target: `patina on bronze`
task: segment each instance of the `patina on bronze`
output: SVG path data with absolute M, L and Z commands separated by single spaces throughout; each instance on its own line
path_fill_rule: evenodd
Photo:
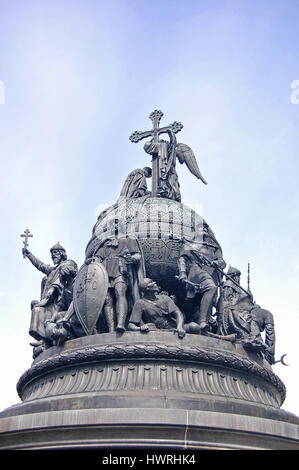
M 141 447 L 219 449 L 298 449 L 298 419 L 280 409 L 286 394 L 285 386 L 271 369 L 276 362 L 287 366 L 284 353 L 279 360 L 275 360 L 275 340 L 274 315 L 256 303 L 250 290 L 248 269 L 248 286 L 245 290 L 240 283 L 241 270 L 228 266 L 221 246 L 208 223 L 191 208 L 182 204 L 176 161 L 186 165 L 194 176 L 206 185 L 190 146 L 176 142 L 176 134 L 184 128 L 178 121 L 164 127 L 159 127 L 163 112 L 156 110 L 150 115 L 153 125 L 150 131 L 133 133 L 130 138 L 133 143 L 150 137 L 144 146 L 145 153 L 152 155 L 153 168 L 138 168 L 129 172 L 116 202 L 99 214 L 85 252 L 85 260 L 78 272 L 76 262 L 67 259 L 66 250 L 58 243 L 50 249 L 54 266 L 44 264 L 28 251 L 29 231 L 25 231 L 23 254 L 43 274 L 41 301 L 33 301 L 30 334 L 34 336 L 33 364 L 20 378 L 17 388 L 22 403 L 5 410 L 0 416 L 2 443 L 0 448 L 60 448 Z M 147 188 L 147 179 L 153 177 L 151 193 Z
M 86 334 L 89 335 L 93 334 L 100 314 L 101 314 L 107 296 L 109 280 L 107 272 L 105 268 L 98 258 L 94 257 L 89 262 L 84 264 L 80 269 L 75 280 L 73 290 L 73 299 L 74 309 Z
M 199 179 L 205 184 L 207 184 L 198 167 L 196 159 L 193 152 L 190 147 L 185 144 L 177 143 L 175 134 L 182 130 L 183 126 L 181 123 L 176 121 L 168 126 L 163 127 L 159 127 L 163 112 L 160 110 L 155 110 L 149 116 L 153 124 L 152 130 L 143 132 L 137 131 L 130 135 L 130 140 L 135 143 L 152 136 L 151 140 L 145 143 L 144 148 L 146 152 L 152 155 L 152 197 L 163 197 L 181 201 L 180 187 L 176 170 L 176 158 L 181 164 L 185 163 L 191 173 Z M 170 141 L 159 140 L 160 134 L 168 134 Z
M 145 151 L 153 156 L 153 168 L 136 169 L 130 172 L 124 184 L 117 202 L 101 213 L 92 232 L 92 238 L 86 250 L 86 261 L 78 272 L 74 267 L 70 282 L 61 280 L 61 270 L 75 262 L 67 260 L 65 250 L 59 243 L 50 250 L 55 267 L 44 265 L 27 250 L 28 230 L 23 234 L 25 238 L 23 252 L 38 269 L 48 275 L 43 281 L 41 301 L 32 302 L 32 317 L 30 333 L 39 343 L 35 345 L 34 356 L 49 347 L 82 335 L 117 331 L 122 334 L 128 329 L 146 330 L 140 323 L 143 317 L 153 316 L 153 323 L 168 330 L 171 321 L 159 321 L 153 312 L 139 311 L 139 322 L 132 321 L 139 305 L 145 308 L 146 302 L 156 302 L 155 310 L 162 318 L 166 313 L 154 292 L 152 300 L 145 298 L 151 294 L 142 287 L 146 278 L 151 280 L 163 295 L 177 306 L 180 317 L 178 330 L 193 334 L 204 334 L 242 343 L 245 348 L 253 350 L 271 364 L 275 363 L 275 336 L 273 314 L 255 304 L 251 292 L 240 285 L 240 271 L 230 267 L 225 273 L 226 262 L 223 257 L 222 249 L 213 232 L 205 220 L 181 204 L 178 178 L 175 168 L 176 159 L 186 164 L 191 173 L 206 184 L 200 172 L 194 155 L 189 146 L 177 143 L 175 136 L 184 126 L 176 121 L 166 127 L 159 127 L 163 112 L 155 109 L 149 116 L 153 125 L 151 130 L 143 132 L 135 131 L 129 138 L 134 143 L 151 136 L 145 146 Z M 152 177 L 152 193 L 147 190 L 146 178 Z M 169 141 L 159 140 L 162 134 L 169 135 Z M 62 306 L 64 293 L 68 291 L 67 300 Z M 265 341 L 260 335 L 265 331 Z
M 33 236 L 28 229 L 26 229 L 23 234 L 20 235 L 20 236 L 25 238 L 25 239 L 23 242 L 25 251 L 27 249 L 29 245 L 28 242 L 28 238 L 33 237 Z M 23 258 L 26 258 L 26 254 L 24 252 L 23 254 Z

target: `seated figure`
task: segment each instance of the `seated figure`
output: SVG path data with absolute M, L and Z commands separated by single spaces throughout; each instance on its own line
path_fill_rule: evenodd
M 183 325 L 184 321 L 183 315 L 179 309 L 168 295 L 162 294 L 158 294 L 160 290 L 155 281 L 146 277 L 144 280 L 139 283 L 139 286 L 142 297 L 135 302 L 129 321 L 128 330 L 147 332 L 154 329 L 173 329 L 177 331 L 179 338 L 183 338 L 185 334 L 185 330 Z

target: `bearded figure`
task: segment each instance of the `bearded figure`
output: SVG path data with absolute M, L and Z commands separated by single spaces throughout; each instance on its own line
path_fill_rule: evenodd
M 58 243 L 50 249 L 53 266 L 44 263 L 37 258 L 27 249 L 23 249 L 23 254 L 30 260 L 34 267 L 46 275 L 43 279 L 41 285 L 41 294 L 40 301 L 35 300 L 31 302 L 31 319 L 29 333 L 37 342 L 31 344 L 39 349 L 44 349 L 52 345 L 51 339 L 48 332 L 47 324 L 53 322 L 59 312 L 66 312 L 71 303 L 72 299 L 72 294 L 73 282 L 78 271 L 77 265 L 73 260 L 67 259 L 66 250 Z

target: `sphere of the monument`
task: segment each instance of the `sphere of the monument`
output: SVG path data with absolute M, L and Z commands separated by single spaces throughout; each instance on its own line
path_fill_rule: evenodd
M 186 205 L 170 199 L 146 197 L 126 199 L 110 207 L 105 211 L 101 213 L 93 229 L 93 235 L 86 249 L 86 258 L 96 255 L 97 250 L 104 240 L 115 236 L 120 237 L 124 236 L 136 238 L 139 242 L 143 254 L 146 276 L 155 280 L 164 288 L 171 291 L 171 286 L 175 281 L 175 277 L 178 272 L 178 261 L 180 249 L 184 238 L 191 239 L 194 233 L 203 222 L 202 217 Z

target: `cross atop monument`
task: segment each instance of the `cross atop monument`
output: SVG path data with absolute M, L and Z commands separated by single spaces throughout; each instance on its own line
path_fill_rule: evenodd
M 145 138 L 152 137 L 152 144 L 159 144 L 159 135 L 165 133 L 173 132 L 175 134 L 182 130 L 183 126 L 182 123 L 175 121 L 169 125 L 164 127 L 159 127 L 160 123 L 163 113 L 161 110 L 154 110 L 149 116 L 152 122 L 153 126 L 152 130 L 146 131 L 137 131 L 133 132 L 129 138 L 132 142 L 136 143 Z M 158 153 L 154 153 L 152 160 L 152 196 L 154 197 L 158 195 L 158 189 L 160 185 L 159 162 L 159 158 Z

